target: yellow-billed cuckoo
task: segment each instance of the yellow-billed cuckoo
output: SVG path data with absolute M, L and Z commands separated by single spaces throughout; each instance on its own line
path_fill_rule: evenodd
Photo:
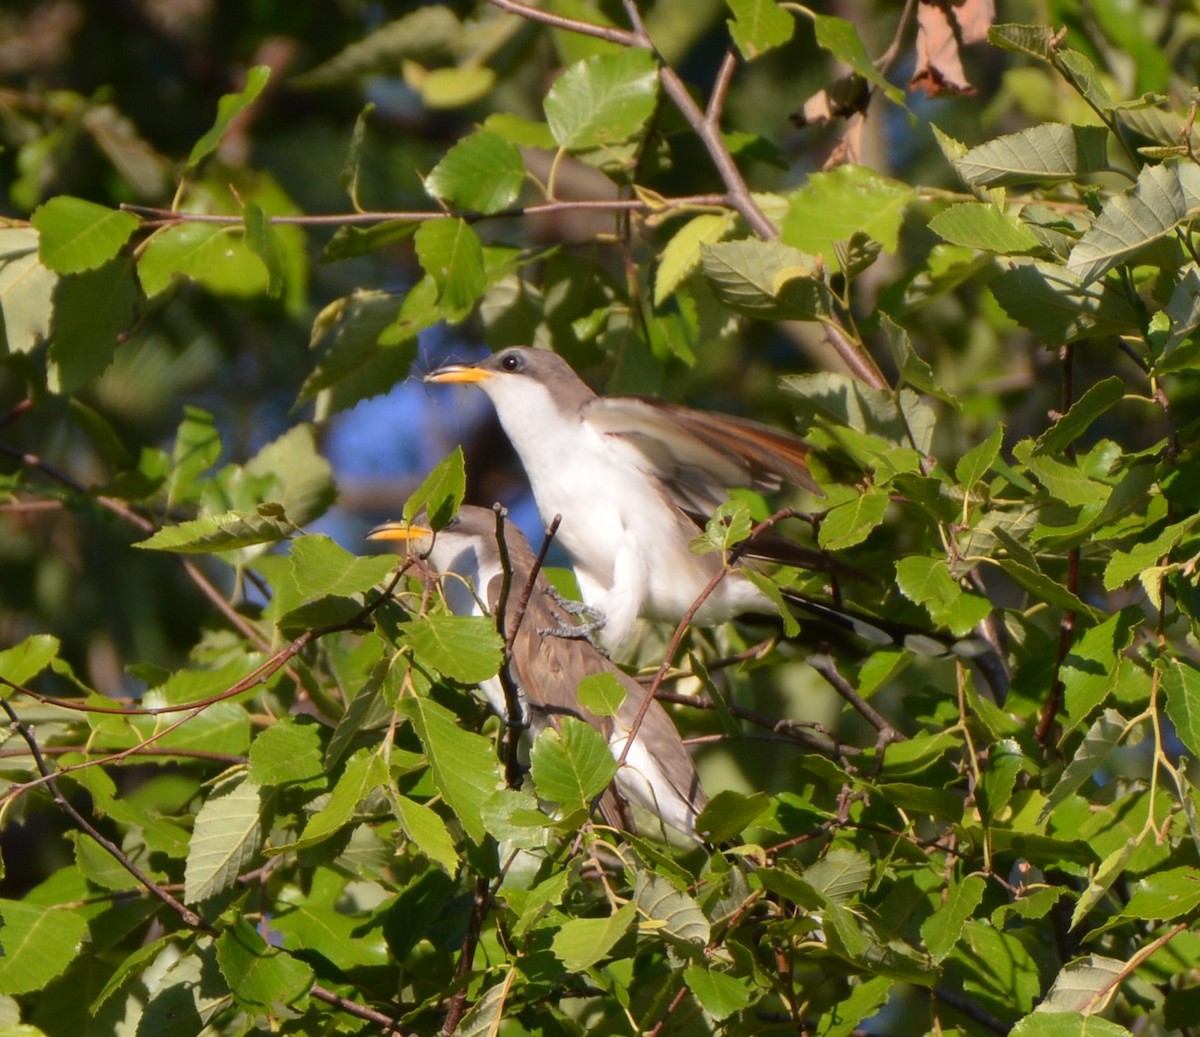
M 535 733 L 569 715 L 586 721 L 604 735 L 615 758 L 620 759 L 635 718 L 646 697 L 646 689 L 612 663 L 605 654 L 584 636 L 577 617 L 563 605 L 540 571 L 521 615 L 518 602 L 535 568 L 535 557 L 525 537 L 510 524 L 502 525 L 509 563 L 510 591 L 506 600 L 504 629 L 511 644 L 510 672 L 521 695 L 522 719 Z M 403 541 L 426 556 L 441 575 L 446 604 L 457 614 L 491 614 L 498 608 L 504 576 L 494 511 L 464 505 L 447 526 L 434 533 L 424 524 L 388 523 L 371 530 L 370 539 Z M 658 815 L 666 825 L 695 838 L 695 818 L 707 803 L 695 767 L 670 717 L 657 701 L 651 701 L 614 781 L 620 794 Z M 580 706 L 577 690 L 582 678 L 610 672 L 625 690 L 625 699 L 613 717 L 599 717 Z M 505 717 L 508 708 L 501 682 L 495 678 L 480 687 L 494 711 Z M 628 823 L 610 795 L 599 804 L 606 821 L 619 828 Z
M 562 515 L 557 538 L 573 562 L 585 603 L 603 615 L 601 638 L 613 650 L 625 640 L 638 617 L 677 622 L 686 614 L 723 563 L 719 554 L 695 554 L 690 541 L 735 486 L 770 492 L 788 483 L 821 494 L 806 465 L 807 445 L 796 436 L 752 421 L 638 397 L 597 396 L 561 357 L 547 350 L 511 346 L 476 364 L 447 364 L 425 376 L 428 382 L 477 384 L 488 396 L 525 469 L 540 514 L 547 523 Z M 941 654 L 948 646 L 911 629 L 786 592 L 796 606 L 875 644 L 900 643 L 929 654 Z M 737 569 L 719 584 L 693 618 L 698 626 L 716 625 L 744 613 L 776 613 L 776 605 Z M 757 542 L 746 556 L 813 568 L 830 568 L 828 558 L 778 537 Z

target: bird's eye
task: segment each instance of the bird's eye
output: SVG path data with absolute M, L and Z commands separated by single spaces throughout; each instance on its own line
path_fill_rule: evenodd
M 503 370 L 510 372 L 515 372 L 520 370 L 523 365 L 522 360 L 519 354 L 514 353 L 505 355 L 501 358 L 500 365 Z

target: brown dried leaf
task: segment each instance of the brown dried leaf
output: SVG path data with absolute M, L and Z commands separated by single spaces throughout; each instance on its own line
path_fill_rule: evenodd
M 994 0 L 963 0 L 959 3 L 949 0 L 921 0 L 918 7 L 917 68 L 910 82 L 910 88 L 921 88 L 929 97 L 947 93 L 970 95 L 976 90 L 969 82 L 961 61 L 960 43 L 974 43 L 984 40 L 994 17 Z
M 822 166 L 823 170 L 827 171 L 843 164 L 861 164 L 862 144 L 866 120 L 864 113 L 856 113 L 849 118 L 845 131 Z

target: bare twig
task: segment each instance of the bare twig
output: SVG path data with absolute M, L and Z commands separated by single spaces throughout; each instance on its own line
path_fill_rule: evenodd
M 894 741 L 906 740 L 906 736 L 897 730 L 863 698 L 858 693 L 838 670 L 831 656 L 820 654 L 815 654 L 807 658 L 808 664 L 828 682 L 840 696 L 862 715 L 879 733 L 879 743 L 877 747 L 881 750 L 887 744 Z

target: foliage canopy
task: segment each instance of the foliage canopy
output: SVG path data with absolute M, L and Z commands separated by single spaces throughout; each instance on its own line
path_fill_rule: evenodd
M 854 21 L 775 0 L 324 5 L 119 4 L 129 23 L 64 0 L 4 12 L 13 48 L 0 101 L 7 212 L 0 231 L 0 700 L 9 722 L 0 752 L 0 1031 L 7 1033 L 711 1033 L 1120 1035 L 1193 1027 L 1200 966 L 1200 832 L 1189 761 L 1200 755 L 1200 424 L 1193 415 L 1200 359 L 1200 176 L 1194 125 L 1200 21 L 1172 5 L 1052 2 L 993 26 L 987 1 L 854 4 Z M 508 488 L 490 429 L 379 500 L 367 479 L 337 470 L 321 450 L 377 397 L 420 372 L 417 343 L 553 346 L 605 387 L 770 417 L 807 438 L 823 498 L 788 500 L 810 516 L 792 528 L 868 579 L 841 581 L 846 605 L 950 639 L 986 635 L 1004 666 L 836 643 L 801 620 L 798 648 L 741 628 L 689 632 L 672 657 L 669 631 L 648 631 L 636 657 L 693 743 L 712 801 L 700 824 L 720 850 L 616 833 L 588 823 L 587 801 L 613 768 L 582 731 L 535 748 L 532 783 L 507 787 L 503 730 L 471 690 L 500 669 L 505 645 L 488 619 L 453 617 L 413 570 L 359 548 L 373 520 L 490 501 Z M 706 547 L 726 551 L 779 503 L 738 496 Z M 825 596 L 827 576 L 786 569 L 763 581 Z M 352 449 L 399 453 L 373 426 Z M 406 432 L 442 443 L 426 409 Z

